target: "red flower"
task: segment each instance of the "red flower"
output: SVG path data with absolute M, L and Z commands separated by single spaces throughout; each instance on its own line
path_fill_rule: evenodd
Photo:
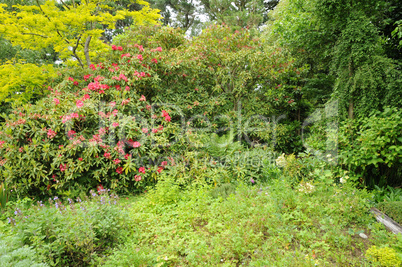
M 158 63 L 157 59 L 153 58 L 151 61 L 156 64 Z
M 104 157 L 105 157 L 109 159 L 110 157 L 110 153 L 106 152 L 104 153 Z
M 140 167 L 138 171 L 141 173 L 144 173 L 145 175 L 145 168 L 144 167 Z
M 159 166 L 157 172 L 160 173 L 161 173 L 164 168 L 160 166 L 160 168 Z
M 118 165 L 121 161 L 118 159 L 113 160 L 114 162 L 114 164 Z
M 60 103 L 59 99 L 55 98 L 54 97 L 53 101 L 55 105 L 58 105 Z
M 162 110 L 162 116 L 165 117 L 170 115 L 164 110 Z
M 289 100 L 288 103 L 290 104 L 294 102 L 294 100 Z
M 66 170 L 67 168 L 67 164 L 60 164 L 60 171 L 62 171 L 62 172 Z
M 117 173 L 122 174 L 123 172 L 123 168 L 122 167 L 118 167 L 116 170 Z
M 146 99 L 144 95 L 141 95 L 140 99 L 138 100 L 141 101 L 146 101 Z
M 83 161 L 83 159 L 82 158 L 78 158 L 79 161 Z
M 117 49 L 116 45 L 113 45 L 111 46 L 112 50 L 117 50 Z
M 97 189 L 99 195 L 103 190 L 104 192 L 104 189 L 102 185 L 101 184 L 97 186 Z
M 72 83 L 76 86 L 78 86 L 80 84 L 76 81 L 75 81 Z
M 118 45 L 117 50 L 122 51 L 123 49 L 120 45 L 119 47 Z
M 168 114 L 165 118 L 165 121 L 170 122 L 171 120 L 171 118 Z
M 142 128 L 142 132 L 144 133 L 148 133 L 148 129 L 146 128 Z
M 135 177 L 135 181 L 138 181 L 136 182 L 141 181 L 142 177 L 139 175 L 135 175 L 134 179 Z
M 165 166 L 169 163 L 167 161 L 163 161 L 161 164 L 163 166 Z
M 73 81 L 75 80 L 71 77 L 69 77 L 68 79 L 69 81 Z

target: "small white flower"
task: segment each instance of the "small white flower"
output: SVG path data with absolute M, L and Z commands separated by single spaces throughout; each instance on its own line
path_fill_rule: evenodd
M 278 167 L 285 167 L 287 163 L 286 160 L 284 152 L 283 154 L 276 159 L 276 163 Z
M 345 180 L 342 176 L 340 179 L 340 183 L 344 184 L 345 182 L 346 184 L 346 178 Z

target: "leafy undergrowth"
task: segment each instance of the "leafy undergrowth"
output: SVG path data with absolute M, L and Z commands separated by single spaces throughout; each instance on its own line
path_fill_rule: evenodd
M 378 247 L 390 246 L 397 258 L 401 256 L 402 248 L 402 237 L 396 237 L 384 230 L 383 226 L 377 223 L 369 213 L 368 195 L 366 191 L 337 185 L 331 186 L 305 186 L 301 188 L 291 188 L 285 181 L 277 180 L 263 186 L 238 186 L 234 194 L 217 198 L 205 185 L 182 191 L 172 180 L 168 179 L 159 183 L 156 188 L 131 204 L 130 210 L 133 234 L 129 242 L 116 249 L 113 255 L 101 263 L 106 266 L 275 266 L 344 266 L 348 265 L 365 266 L 373 266 L 374 260 L 370 262 L 366 256 L 366 251 L 374 245 Z M 367 239 L 360 237 L 360 233 L 367 235 Z
M 89 197 L 63 202 L 55 198 L 44 204 L 40 202 L 33 206 L 23 201 L 11 211 L 7 211 L 9 224 L 2 222 L 0 226 L 5 236 L 0 236 L 0 261 L 11 266 L 27 266 L 44 263 L 49 266 L 332 266 L 400 266 L 402 262 L 402 236 L 396 236 L 386 231 L 381 224 L 376 223 L 369 211 L 370 194 L 364 190 L 358 190 L 347 185 L 327 185 L 304 183 L 292 189 L 288 181 L 276 179 L 262 185 L 226 184 L 216 189 L 201 183 L 184 188 L 176 184 L 173 178 L 166 177 L 144 195 L 120 198 L 104 190 L 98 194 L 94 193 Z M 361 238 L 360 233 L 366 234 L 367 238 Z

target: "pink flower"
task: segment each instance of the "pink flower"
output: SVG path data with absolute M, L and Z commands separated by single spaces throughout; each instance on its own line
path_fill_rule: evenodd
M 163 161 L 161 164 L 163 166 L 165 166 L 169 163 L 167 161 Z
M 76 132 L 73 130 L 69 130 L 67 134 L 69 138 L 71 138 L 75 136 Z
M 118 112 L 118 110 L 116 109 L 112 111 L 112 114 L 115 116 L 117 116 Z
M 121 161 L 118 159 L 113 160 L 114 162 L 114 164 L 118 165 Z
M 130 154 L 126 154 L 125 157 L 126 161 L 131 155 Z
M 78 158 L 79 161 L 83 161 L 83 158 Z
M 58 105 L 60 103 L 59 99 L 55 98 L 54 97 L 53 101 L 55 105 Z
M 83 101 L 84 100 L 90 99 L 90 96 L 87 94 L 86 93 L 83 97 Z
M 75 80 L 71 77 L 69 77 L 68 79 L 69 81 L 73 81 Z
M 149 110 L 151 110 L 152 106 L 150 105 L 146 105 L 146 109 Z
M 171 120 L 171 118 L 168 114 L 165 118 L 165 121 L 170 122 Z
M 140 167 L 138 171 L 141 173 L 144 173 L 145 175 L 145 167 Z
M 140 62 L 143 60 L 143 56 L 140 54 L 136 56 L 138 57 L 136 58 L 138 58 Z
M 22 147 L 21 148 L 20 146 L 19 151 L 21 154 L 24 150 L 24 148 Z
M 127 85 L 125 90 L 128 91 L 126 92 L 130 91 L 130 87 L 128 86 Z
M 151 61 L 156 64 L 158 63 L 157 59 L 153 58 Z
M 152 133 L 157 133 L 159 131 L 156 129 L 152 129 Z
M 112 101 L 114 102 L 110 102 L 109 105 L 109 106 L 114 107 L 116 104 L 116 102 Z
M 140 180 L 141 182 L 142 177 L 139 175 L 135 175 L 134 179 L 135 177 L 135 181 L 139 182 Z
M 60 164 L 60 171 L 62 171 L 62 172 L 66 170 L 67 168 L 67 164 Z
M 81 100 L 77 100 L 76 103 L 77 108 L 79 108 L 83 107 L 84 104 Z
M 116 171 L 118 174 L 122 174 L 123 172 L 123 168 L 122 167 L 118 167 L 116 170 Z
M 79 85 L 78 81 L 74 81 L 73 83 L 76 87 L 77 86 Z
M 120 45 L 119 47 L 118 45 L 117 50 L 122 51 L 123 49 Z
M 140 142 L 134 141 L 136 142 L 132 142 L 131 145 L 133 147 L 140 147 L 141 146 Z
M 141 101 L 146 101 L 146 99 L 144 95 L 141 95 L 140 99 L 138 100 Z
M 63 145 L 59 145 L 59 149 L 62 149 L 63 147 Z
M 55 132 L 51 129 L 49 129 L 47 133 L 48 138 L 52 139 L 53 138 L 55 137 L 57 133 Z
M 118 127 L 119 125 L 119 123 L 115 122 L 111 125 L 114 127 Z
M 142 132 L 144 133 L 148 133 L 148 129 L 146 128 L 142 128 Z
M 162 48 L 161 47 L 157 47 L 156 50 L 156 51 L 161 52 L 162 52 Z
M 115 45 L 113 45 L 111 46 L 112 50 L 117 50 L 117 46 Z
M 104 157 L 109 159 L 110 157 L 110 153 L 106 152 L 104 153 Z
M 164 168 L 162 167 L 158 167 L 158 168 L 157 172 L 160 173 L 161 173 Z
M 122 101 L 122 105 L 125 105 L 129 103 L 130 101 L 129 97 L 128 99 L 126 99 Z
M 94 64 L 90 64 L 89 68 L 93 70 L 96 70 L 96 66 Z

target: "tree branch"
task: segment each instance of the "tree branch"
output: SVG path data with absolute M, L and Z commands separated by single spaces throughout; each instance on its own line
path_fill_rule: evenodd
M 33 35 L 38 36 L 44 38 L 50 38 L 48 36 L 40 35 L 41 34 L 29 33 L 22 33 L 20 34 L 27 35 Z
M 76 53 L 76 49 L 77 49 L 79 45 L 79 41 L 81 40 L 81 36 L 78 36 L 76 44 L 73 48 L 73 54 L 77 60 L 78 60 L 81 67 L 83 68 L 84 66 L 80 58 Z
M 69 10 L 71 9 L 62 1 L 64 0 L 60 0 L 61 3 Z
M 37 6 L 38 6 L 40 10 L 47 19 L 51 22 L 50 18 L 46 15 L 40 5 L 39 0 L 36 0 Z M 61 38 L 65 38 L 63 39 L 69 44 L 71 43 L 62 35 L 61 34 L 57 28 L 56 27 L 56 31 Z

